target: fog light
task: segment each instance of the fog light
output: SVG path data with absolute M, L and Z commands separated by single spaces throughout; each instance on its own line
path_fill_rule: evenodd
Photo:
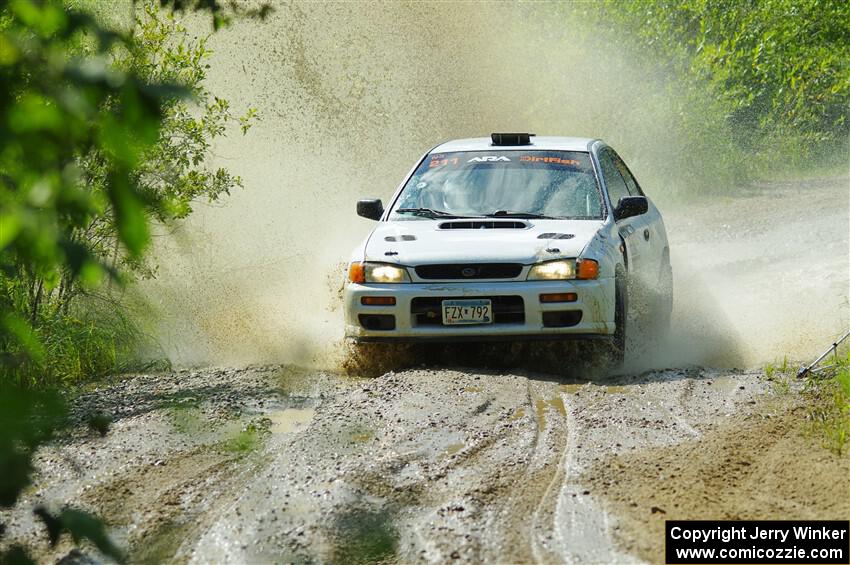
M 361 304 L 369 306 L 392 306 L 396 304 L 396 298 L 392 296 L 362 296 L 361 299 Z
M 577 293 L 569 292 L 571 293 L 552 293 L 540 294 L 540 303 L 552 303 L 573 302 L 577 301 Z
M 396 326 L 395 320 L 395 316 L 382 314 L 360 314 L 358 318 L 362 327 L 368 330 L 379 330 L 383 331 L 394 330 Z

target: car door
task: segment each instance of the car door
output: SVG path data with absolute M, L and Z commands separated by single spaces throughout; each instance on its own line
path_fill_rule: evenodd
M 643 265 L 641 267 L 650 278 L 647 280 L 654 280 L 651 276 L 659 274 L 663 252 L 667 244 L 666 235 L 660 213 L 648 197 L 648 209 L 646 213 L 636 217 L 636 221 L 632 224 L 639 233 L 642 248 L 641 252 Z M 614 150 L 609 148 L 611 156 L 618 171 L 622 177 L 631 196 L 642 196 L 646 197 L 633 175 L 624 162 Z
M 646 273 L 644 257 L 648 242 L 645 238 L 644 232 L 648 227 L 643 214 L 619 220 L 616 224 L 620 235 L 626 247 L 626 258 L 630 274 L 642 276 Z M 616 164 L 616 154 L 609 147 L 603 147 L 598 154 L 601 171 L 606 187 L 612 209 L 612 213 L 617 207 L 621 198 L 632 195 L 625 180 L 621 174 Z

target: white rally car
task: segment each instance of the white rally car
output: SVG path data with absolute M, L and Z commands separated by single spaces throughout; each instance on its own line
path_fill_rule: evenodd
M 651 315 L 668 320 L 672 303 L 672 279 L 667 236 L 661 216 L 616 152 L 599 139 L 544 137 L 521 133 L 493 133 L 491 137 L 447 141 L 427 153 L 405 178 L 386 207 L 376 198 L 357 202 L 357 214 L 379 222 L 373 231 L 353 252 L 344 293 L 346 336 L 359 341 L 409 342 L 507 339 L 604 338 L 615 361 L 623 361 L 630 293 L 639 286 L 649 289 Z

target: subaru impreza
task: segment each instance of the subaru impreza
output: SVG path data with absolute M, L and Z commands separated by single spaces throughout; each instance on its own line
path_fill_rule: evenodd
M 407 175 L 385 207 L 379 199 L 359 200 L 357 214 L 378 223 L 351 255 L 344 292 L 346 336 L 360 342 L 476 341 L 543 339 L 600 339 L 616 362 L 621 362 L 625 351 L 630 298 L 637 288 L 649 289 L 648 312 L 657 319 L 668 320 L 672 306 L 672 274 L 667 236 L 661 215 L 616 151 L 599 139 L 537 136 L 525 133 L 494 133 L 488 138 L 459 139 L 443 143 L 426 153 Z

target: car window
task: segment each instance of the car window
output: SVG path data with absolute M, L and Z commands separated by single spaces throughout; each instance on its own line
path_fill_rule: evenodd
M 621 198 L 630 196 L 628 188 L 623 178 L 619 172 L 610 151 L 606 148 L 599 152 L 599 159 L 603 175 L 612 205 L 616 208 Z
M 629 193 L 632 196 L 643 196 L 641 189 L 625 164 L 618 154 L 612 150 L 610 152 L 615 165 L 625 182 Z
M 394 220 L 416 220 L 424 217 L 411 212 L 425 209 L 463 216 L 483 216 L 500 212 L 543 215 L 548 217 L 582 219 L 601 219 L 603 211 L 601 193 L 594 175 L 589 153 L 580 152 L 522 150 L 433 153 L 426 158 L 407 182 L 393 208 L 391 216 Z

